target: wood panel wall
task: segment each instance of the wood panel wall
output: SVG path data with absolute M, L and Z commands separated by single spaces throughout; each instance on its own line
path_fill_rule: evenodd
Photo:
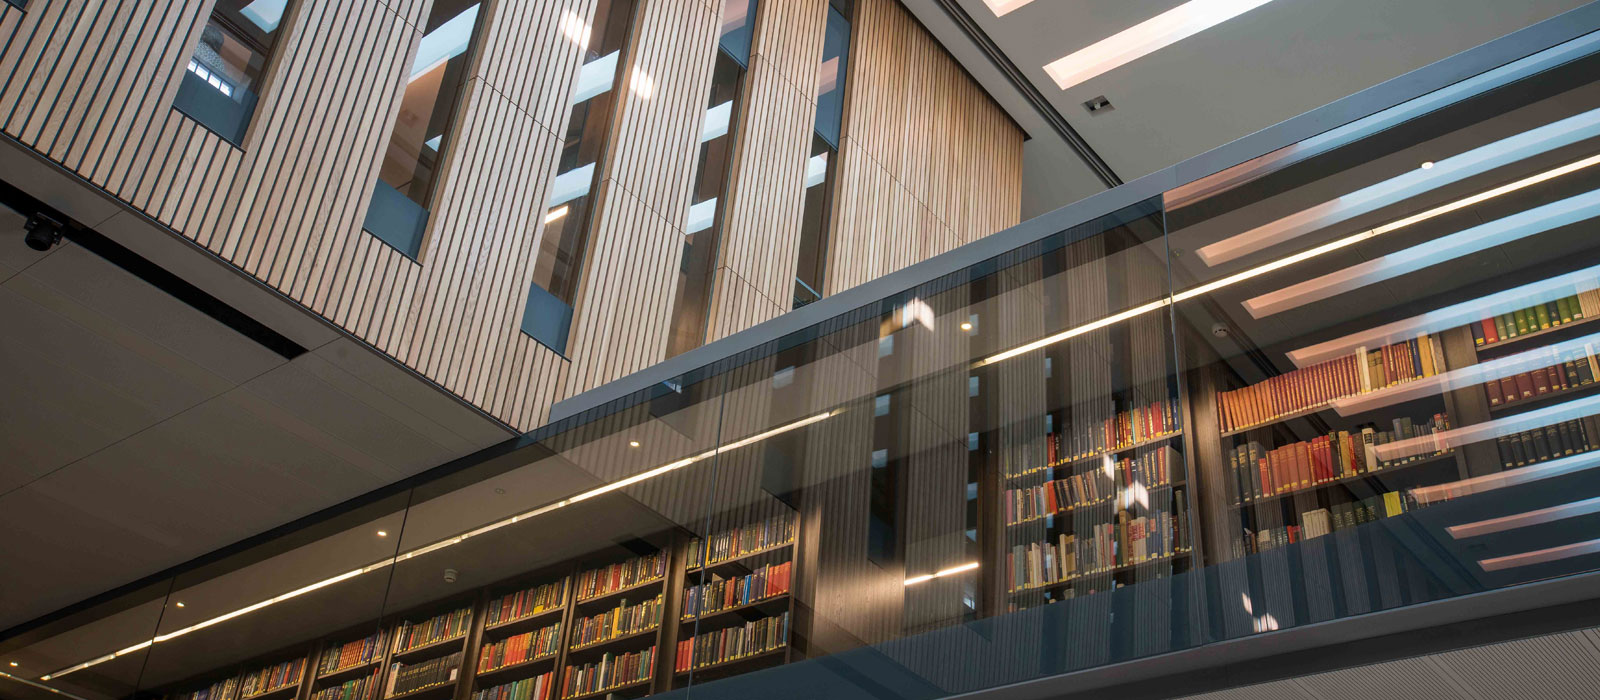
M 0 2 L 0 131 L 510 425 L 524 430 L 543 423 L 551 403 L 662 359 L 722 0 L 644 0 L 633 30 L 637 72 L 629 68 L 599 198 L 567 359 L 520 333 L 521 316 L 581 51 L 561 27 L 591 20 L 596 0 L 486 1 L 483 31 L 438 181 L 422 254 L 414 262 L 360 228 L 430 0 L 294 1 L 248 135 L 236 147 L 170 107 L 187 58 L 211 10 L 212 1 L 49 0 L 24 11 Z M 850 91 L 858 103 L 880 89 L 889 103 L 847 113 L 844 206 L 835 218 L 837 290 L 1016 222 L 1021 135 L 892 0 L 861 2 Z M 826 0 L 765 0 L 760 9 L 713 314 L 715 338 L 788 310 Z M 914 57 L 926 76 L 913 91 L 891 78 Z M 880 207 L 896 212 L 891 222 L 862 218 Z M 952 179 L 970 171 L 983 174 L 969 186 Z M 928 145 L 928 128 L 946 135 Z M 635 88 L 647 77 L 649 99 Z M 921 130 L 896 139 L 898 127 Z
M 837 193 L 832 219 L 826 294 L 836 293 L 1003 229 L 1019 222 L 1023 133 L 896 0 L 856 0 Z

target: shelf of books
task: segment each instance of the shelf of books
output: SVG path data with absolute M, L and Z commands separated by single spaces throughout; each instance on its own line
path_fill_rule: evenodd
M 552 696 L 565 630 L 570 624 L 567 618 L 573 577 L 568 575 L 553 580 L 545 579 L 518 585 L 490 598 L 484 607 L 484 627 L 480 638 L 474 670 L 471 700 L 547 700 Z
M 789 659 L 789 620 L 793 612 L 794 554 L 798 545 L 798 514 L 787 509 L 781 513 L 689 543 L 686 576 L 678 608 L 679 626 L 673 660 L 673 673 L 681 677 L 674 685 L 684 683 L 690 676 L 699 681 L 782 663 Z

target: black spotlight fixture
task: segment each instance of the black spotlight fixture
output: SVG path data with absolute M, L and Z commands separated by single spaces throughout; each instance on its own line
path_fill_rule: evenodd
M 62 240 L 64 232 L 64 228 L 62 223 L 42 213 L 34 213 L 25 224 L 25 242 L 31 248 L 38 251 L 47 251 Z

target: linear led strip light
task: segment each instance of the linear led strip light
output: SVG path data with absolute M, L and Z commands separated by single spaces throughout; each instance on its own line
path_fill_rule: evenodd
M 1515 514 L 1447 527 L 1446 531 L 1456 540 L 1485 535 L 1554 522 L 1565 519 L 1600 513 L 1600 496 L 1570 502 L 1555 506 L 1533 510 Z
M 971 562 L 964 564 L 941 570 L 932 574 L 923 575 L 907 578 L 904 583 L 909 586 L 944 577 L 977 569 L 980 565 L 979 562 Z
M 1477 563 L 1486 571 L 1498 571 L 1523 566 L 1546 563 L 1600 552 L 1600 538 L 1536 551 L 1481 560 Z
M 1600 32 L 1593 33 L 1437 90 L 1361 119 L 1266 154 L 1247 162 L 1170 190 L 1163 197 L 1165 207 L 1170 211 L 1229 190 L 1267 174 L 1346 145 L 1409 120 L 1463 100 L 1489 91 L 1593 52 L 1600 43 Z
M 435 542 L 308 585 L 155 637 L 131 646 L 41 676 L 40 681 L 49 681 L 147 648 L 160 643 L 227 621 L 376 570 L 457 544 L 470 538 L 638 483 L 710 458 L 714 456 L 819 422 L 842 413 L 842 408 L 810 416 L 646 471 L 478 528 L 468 532 Z
M 1005 15 L 1023 6 L 1030 4 L 1034 0 L 984 0 L 984 2 L 997 17 Z
M 1170 10 L 1046 65 L 1044 69 L 1061 90 L 1065 90 L 1266 4 L 1272 0 L 1190 0 Z M 1004 4 L 1013 5 L 1007 11 L 1021 5 L 1014 1 Z
M 1600 332 L 1455 369 L 1362 394 L 1351 395 L 1334 400 L 1330 405 L 1342 416 L 1350 416 L 1451 391 L 1476 387 L 1482 384 L 1569 361 L 1585 361 L 1600 348 Z
M 1359 288 L 1591 218 L 1600 215 L 1600 188 L 1476 226 L 1246 300 L 1242 305 L 1255 318 L 1259 319 L 1329 298 Z M 1403 220 L 1352 236 L 1351 240 L 1365 240 L 1391 232 L 1407 221 Z M 1560 175 L 1600 163 L 1600 155 L 1595 155 L 1561 169 Z M 1445 206 L 1459 208 L 1468 205 L 1457 202 Z
M 1600 109 L 1595 109 L 1493 142 L 1436 162 L 1429 168 L 1414 168 L 1403 174 L 1338 197 L 1198 249 L 1196 253 L 1207 266 L 1215 266 L 1448 185 L 1460 182 L 1504 166 L 1547 153 L 1600 135 Z
M 1341 356 L 1350 354 L 1360 347 L 1374 348 L 1409 340 L 1420 336 L 1479 322 L 1485 319 L 1572 296 L 1588 290 L 1600 289 L 1600 265 L 1597 265 L 1446 307 L 1325 342 L 1290 351 L 1287 356 L 1298 367 L 1304 368 Z

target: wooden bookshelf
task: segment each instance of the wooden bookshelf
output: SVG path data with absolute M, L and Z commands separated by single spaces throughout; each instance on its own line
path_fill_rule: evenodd
M 1192 548 L 1185 548 L 1172 554 L 1146 558 L 1140 561 L 1076 573 L 1070 577 L 1036 586 L 1008 591 L 1009 596 L 1019 596 L 1027 594 L 1048 591 L 1065 587 L 1091 579 L 1133 571 L 1141 567 L 1159 563 L 1172 563 L 1188 559 L 1192 553 Z
M 1439 454 L 1431 455 L 1415 460 L 1396 464 L 1377 470 L 1317 483 L 1305 488 L 1291 490 L 1233 504 L 1229 508 L 1238 509 L 1250 506 L 1271 503 L 1303 494 L 1313 494 L 1325 488 L 1364 481 L 1385 475 L 1410 470 L 1417 467 L 1449 461 L 1454 461 L 1456 454 L 1452 450 Z
M 579 607 L 592 607 L 595 603 L 608 601 L 613 598 L 623 597 L 631 593 L 658 586 L 667 579 L 663 576 L 659 576 L 616 590 L 577 600 L 575 604 Z
M 379 654 L 377 659 L 330 671 L 316 676 L 315 681 L 319 682 L 337 679 L 348 679 L 364 675 L 362 672 L 370 672 L 373 668 L 381 666 L 384 662 L 383 655 Z
M 1034 467 L 1005 477 L 1008 481 L 1042 473 L 1047 473 L 1059 468 L 1102 458 L 1108 455 L 1114 455 L 1137 450 L 1141 448 L 1158 445 L 1183 436 L 1183 430 L 1179 429 L 1127 445 L 1075 457 L 1060 459 L 1038 467 Z
M 1503 414 L 1517 411 L 1527 408 L 1534 408 L 1546 406 L 1551 399 L 1559 398 L 1591 393 L 1600 388 L 1600 377 L 1595 382 L 1573 386 L 1563 389 L 1551 390 L 1533 397 L 1496 405 L 1491 404 L 1488 410 L 1492 414 Z
M 744 604 L 702 613 L 695 615 L 680 616 L 680 623 L 684 624 L 715 619 L 723 617 L 755 612 L 771 613 L 762 617 L 779 614 L 787 610 L 789 592 L 784 592 Z
M 651 685 L 654 679 L 644 679 L 646 680 L 635 681 L 610 687 L 590 692 L 567 696 L 563 696 L 560 700 L 581 700 L 585 698 L 606 696 L 605 695 Z
M 571 646 L 568 650 L 569 654 L 577 654 L 601 649 L 624 642 L 641 639 L 647 637 L 654 637 L 661 625 L 655 625 L 646 629 L 592 642 L 588 644 Z
M 788 643 L 772 649 L 753 653 L 738 657 L 696 667 L 681 671 L 676 671 L 674 675 L 685 676 L 697 673 L 711 672 L 763 660 L 771 659 L 778 656 L 788 654 Z
M 1508 338 L 1504 338 L 1498 341 L 1474 346 L 1477 351 L 1483 351 L 1521 344 L 1525 341 L 1561 331 L 1577 326 L 1583 325 L 1600 319 L 1600 316 L 1577 319 L 1557 325 Z
M 240 695 L 239 700 L 253 700 L 264 698 L 282 697 L 293 692 L 297 692 L 300 687 L 302 679 L 297 678 L 293 682 L 277 687 L 257 692 L 253 694 L 245 695 Z
M 394 651 L 391 655 L 390 661 L 406 663 L 418 660 L 427 660 L 435 652 L 451 652 L 455 651 L 451 646 L 461 646 L 468 636 L 466 633 L 445 639 L 423 644 L 406 649 Z
M 544 627 L 550 624 L 550 618 L 559 617 L 565 610 L 567 606 L 564 600 L 560 606 L 515 618 L 485 625 L 485 631 L 495 632 L 512 631 L 527 631 L 527 629 Z
M 508 675 L 517 671 L 547 665 L 561 656 L 560 651 L 536 657 L 486 670 L 481 669 L 475 671 L 475 678 L 480 679 Z M 501 681 L 496 680 L 493 684 L 498 685 Z
M 398 700 L 402 698 L 413 698 L 425 696 L 432 694 L 442 695 L 441 691 L 454 688 L 459 683 L 459 676 L 457 680 L 452 680 L 400 693 L 397 693 L 385 696 L 383 700 Z
M 763 548 L 721 560 L 710 562 L 702 566 L 698 565 L 689 567 L 685 570 L 690 573 L 695 573 L 704 569 L 716 571 L 728 567 L 735 566 L 745 560 L 759 557 L 763 555 L 788 549 L 794 546 L 795 542 L 793 539 L 787 542 Z

